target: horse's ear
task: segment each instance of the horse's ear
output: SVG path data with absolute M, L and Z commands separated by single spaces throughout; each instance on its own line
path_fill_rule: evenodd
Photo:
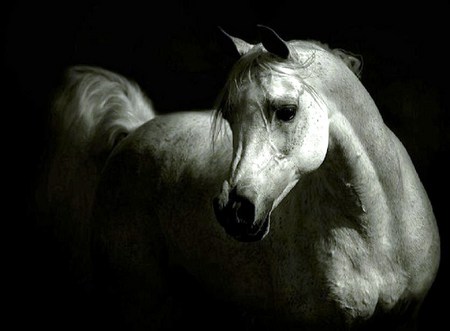
M 259 31 L 262 44 L 267 51 L 278 56 L 283 59 L 287 59 L 289 56 L 289 49 L 286 42 L 278 35 L 275 31 L 268 27 L 263 25 L 257 25 Z
M 241 56 L 247 53 L 254 45 L 248 43 L 240 38 L 234 37 L 229 34 L 220 27 L 219 28 L 220 32 L 221 30 L 221 35 L 225 37 L 223 38 L 228 45 L 231 45 L 232 48 L 237 51 L 237 53 Z

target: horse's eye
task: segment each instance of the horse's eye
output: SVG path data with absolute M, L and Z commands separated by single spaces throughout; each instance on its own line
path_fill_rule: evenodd
M 287 122 L 291 120 L 295 117 L 297 111 L 297 107 L 294 105 L 284 105 L 278 108 L 277 108 L 275 113 L 277 118 L 278 119 L 282 121 Z

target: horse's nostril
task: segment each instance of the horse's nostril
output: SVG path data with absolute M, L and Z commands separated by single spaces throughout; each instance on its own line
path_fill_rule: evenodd
M 242 197 L 238 197 L 235 203 L 234 210 L 235 210 L 236 218 L 237 222 L 250 225 L 253 224 L 255 216 L 255 207 L 253 203 L 252 203 L 248 200 Z
M 257 227 L 255 223 L 256 211 L 255 205 L 247 198 L 238 194 L 234 188 L 228 195 L 228 200 L 224 202 L 218 197 L 213 199 L 213 207 L 217 221 L 226 229 L 226 231 L 234 236 L 239 235 L 239 236 L 254 232 L 256 227 Z
M 213 199 L 213 207 L 217 220 L 223 227 L 228 235 L 242 242 L 251 242 L 260 240 L 267 234 L 269 227 L 268 217 L 262 223 L 256 221 L 256 207 L 250 200 L 245 197 L 238 194 L 235 189 L 230 191 L 227 197 L 228 199 L 224 201 L 220 197 Z

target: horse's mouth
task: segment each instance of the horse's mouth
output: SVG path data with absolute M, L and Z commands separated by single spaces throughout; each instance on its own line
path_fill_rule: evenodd
M 235 239 L 242 242 L 254 242 L 262 240 L 268 233 L 270 228 L 270 222 L 269 217 L 266 217 L 264 221 L 258 226 L 253 226 L 250 228 L 254 231 L 248 232 L 234 232 L 232 227 L 224 227 L 227 234 L 231 236 Z

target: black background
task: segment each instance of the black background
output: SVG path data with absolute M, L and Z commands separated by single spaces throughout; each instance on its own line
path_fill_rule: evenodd
M 122 74 L 138 82 L 160 112 L 211 107 L 234 59 L 219 41 L 217 26 L 221 26 L 231 34 L 250 41 L 257 41 L 256 23 L 273 27 L 285 39 L 315 39 L 362 55 L 364 59 L 362 81 L 376 102 L 385 121 L 404 143 L 427 190 L 434 209 L 441 235 L 442 255 L 440 272 L 423 308 L 421 319 L 423 326 L 447 321 L 444 308 L 448 294 L 448 192 L 449 112 L 444 85 L 448 79 L 447 22 L 448 11 L 446 6 L 429 2 L 396 7 L 391 3 L 373 2 L 324 4 L 295 1 L 253 1 L 189 2 L 168 0 L 161 3 L 125 1 L 119 3 L 107 1 L 63 1 L 59 3 L 20 1 L 2 7 L 3 63 L 2 77 L 4 82 L 2 108 L 4 134 L 2 163 L 6 172 L 5 184 L 6 205 L 4 221 L 4 255 L 2 272 L 5 277 L 7 314 L 17 329 L 26 326 L 66 329 L 89 328 L 98 308 L 86 301 L 72 276 L 64 254 L 54 239 L 50 227 L 38 224 L 40 211 L 35 204 L 35 191 L 47 140 L 48 103 L 65 67 L 76 64 L 98 65 Z

